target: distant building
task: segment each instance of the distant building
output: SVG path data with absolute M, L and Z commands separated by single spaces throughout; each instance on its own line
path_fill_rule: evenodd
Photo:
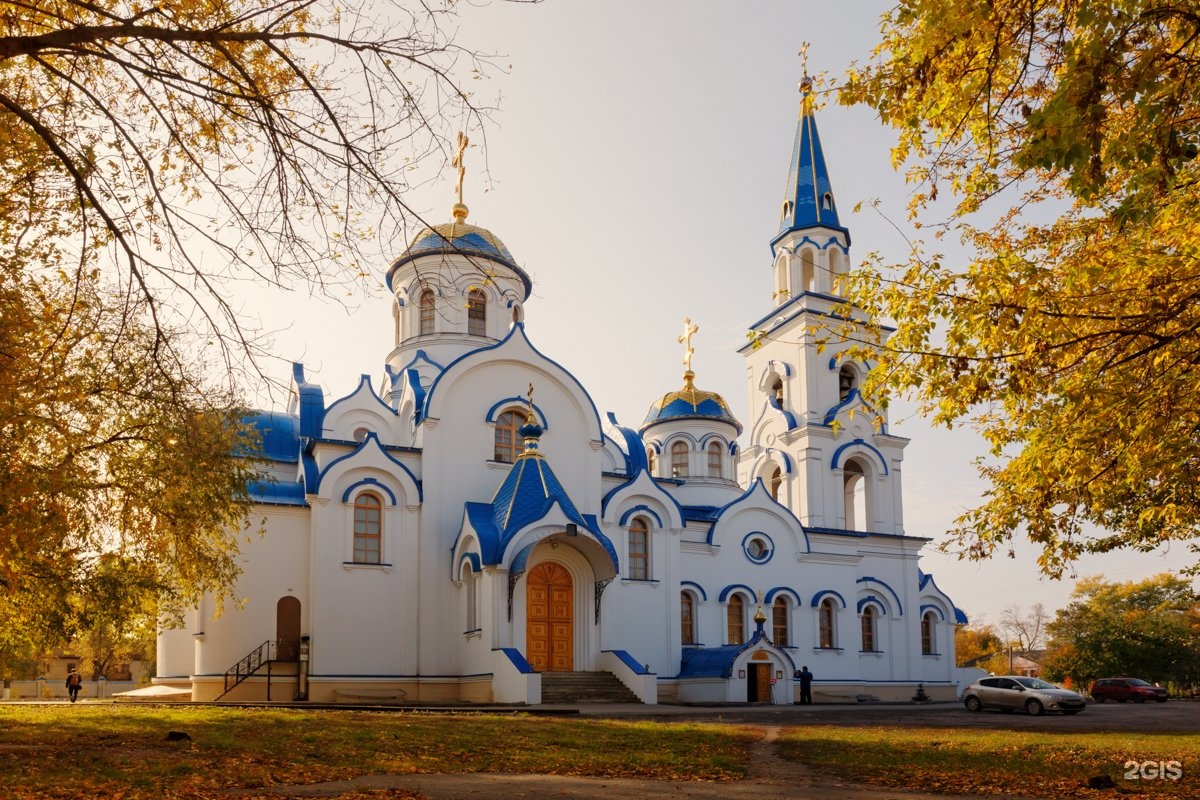
M 749 326 L 766 334 L 759 347 L 745 346 L 751 416 L 744 427 L 718 393 L 702 389 L 691 366 L 693 325 L 684 324 L 685 373 L 652 401 L 641 425 L 631 428 L 602 413 L 568 367 L 543 356 L 523 323 L 532 281 L 495 233 L 470 224 L 460 201 L 451 222 L 422 231 L 386 272 L 395 318 L 395 338 L 380 391 L 364 375 L 357 388 L 331 402 L 296 364 L 290 409 L 256 415 L 273 478 L 254 487 L 267 534 L 246 544 L 237 595 L 246 603 L 218 618 L 203 605 L 187 628 L 160 633 L 156 683 L 190 689 L 196 701 L 219 697 L 242 676 L 226 697 L 277 699 L 537 703 L 571 696 L 566 673 L 611 673 L 640 701 L 792 703 L 799 693 L 792 675 L 805 664 L 815 673 L 815 700 L 909 699 L 920 682 L 932 697 L 954 698 L 954 625 L 966 620 L 918 563 L 926 539 L 904 533 L 900 468 L 907 439 L 891 435 L 884 411 L 866 406 L 857 388 L 870 365 L 842 358 L 844 342 L 818 347 L 816 328 L 840 311 L 834 279 L 850 268 L 850 232 L 841 225 L 807 87 L 801 107 L 777 233 L 760 279 L 773 293 Z M 570 331 L 541 331 L 541 336 L 570 337 Z

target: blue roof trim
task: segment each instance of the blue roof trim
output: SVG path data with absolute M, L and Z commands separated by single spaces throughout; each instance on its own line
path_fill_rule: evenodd
M 304 484 L 300 482 L 281 482 L 270 480 L 258 480 L 247 483 L 247 493 L 253 502 L 266 505 L 297 506 L 307 506 L 306 494 L 304 488 Z
M 705 398 L 695 405 L 679 396 L 665 405 L 659 406 L 656 402 L 650 409 L 640 429 L 643 433 L 647 430 L 659 424 L 685 419 L 705 419 L 724 422 L 733 425 L 740 434 L 742 426 L 723 405 L 712 398 Z
M 349 486 L 342 495 L 342 502 L 346 503 L 356 488 L 366 485 L 385 492 L 389 498 L 392 506 L 397 505 L 397 500 L 394 493 L 389 488 L 374 477 L 367 477 Z
M 781 595 L 786 595 L 792 598 L 796 607 L 803 607 L 803 601 L 799 594 L 793 589 L 786 587 L 776 587 L 769 590 L 765 596 L 764 602 L 769 605 L 773 603 L 776 598 Z
M 457 236 L 452 240 L 432 230 L 433 225 L 418 233 L 418 238 L 389 268 L 386 274 L 385 282 L 390 292 L 394 292 L 393 277 L 401 266 L 422 256 L 441 253 L 451 253 L 463 255 L 469 259 L 473 257 L 483 257 L 497 262 L 511 268 L 524 285 L 526 300 L 532 294 L 532 281 L 507 250 L 499 250 L 476 232 L 470 230 L 461 236 Z
M 969 621 L 967 615 L 962 610 L 955 606 L 954 611 L 955 623 L 959 625 L 968 625 Z
M 601 652 L 611 653 L 619 659 L 623 664 L 631 669 L 635 674 L 642 675 L 646 675 L 653 674 L 637 661 L 625 650 L 604 650 Z
M 841 608 L 847 608 L 848 606 L 845 600 L 841 594 L 834 590 L 827 589 L 821 590 L 814 594 L 811 600 L 810 606 L 814 608 L 818 606 L 821 600 L 827 596 L 835 597 L 839 601 Z
M 855 582 L 861 584 L 870 582 L 878 585 L 886 589 L 891 596 L 896 605 L 898 616 L 903 616 L 903 607 L 898 594 L 890 585 L 883 581 L 871 576 L 865 576 L 857 579 Z
M 456 564 L 456 571 L 451 580 L 461 580 L 462 574 L 462 567 L 465 561 L 471 568 L 472 572 L 479 573 L 482 569 L 479 554 L 472 552 L 466 552 L 461 555 Z
M 517 669 L 521 674 L 531 674 L 535 672 L 532 667 L 522 654 L 515 648 L 508 647 L 506 648 L 498 648 L 498 650 L 506 655 L 510 661 Z
M 365 385 L 367 390 L 380 406 L 382 406 L 390 416 L 395 416 L 399 413 L 385 402 L 374 389 L 371 382 L 371 377 L 367 374 L 361 374 L 359 383 L 353 391 L 333 402 L 324 412 L 324 416 L 328 417 L 338 405 L 351 399 L 361 391 Z
M 314 493 L 318 492 L 321 482 L 334 466 L 348 459 L 353 458 L 373 442 L 379 449 L 386 459 L 396 465 L 412 480 L 418 491 L 418 501 L 423 503 L 423 488 L 422 484 L 411 471 L 408 467 L 390 455 L 383 446 L 375 432 L 368 432 L 363 441 L 350 453 L 339 457 L 330 462 L 318 475 L 315 482 L 309 490 Z
M 414 397 L 414 411 L 413 415 L 414 423 L 418 423 L 422 420 L 426 391 L 421 383 L 419 372 L 415 369 L 407 369 L 405 374 Z
M 713 506 L 681 506 L 681 513 L 684 520 L 689 521 L 714 522 L 717 518 L 717 508 Z M 709 544 L 713 543 L 709 540 Z
M 423 349 L 418 349 L 408 363 L 402 366 L 396 374 L 410 369 L 419 368 L 420 362 L 424 362 L 440 371 L 444 369 L 443 365 L 431 359 Z
M 878 459 L 885 476 L 889 474 L 888 467 L 882 453 L 876 448 L 861 438 L 857 438 L 842 445 L 835 451 L 831 460 L 831 469 L 835 469 L 839 468 L 839 463 L 842 453 L 848 449 L 855 446 L 860 446 L 874 454 Z
M 614 497 L 620 492 L 635 483 L 641 473 L 645 472 L 650 479 L 658 493 L 658 498 L 664 498 L 676 507 L 681 519 L 685 519 L 683 508 L 675 497 L 663 490 L 655 478 L 649 475 L 647 467 L 643 466 L 640 470 L 631 474 L 626 481 L 607 492 L 601 500 L 601 517 L 605 514 L 608 506 Z
M 595 422 L 595 439 L 602 440 L 603 431 L 598 410 L 590 394 L 578 379 L 568 370 L 555 360 L 549 358 L 534 346 L 525 333 L 523 322 L 515 322 L 508 333 L 500 342 L 470 351 L 458 357 L 442 370 L 430 386 L 426 394 L 422 410 L 422 417 L 426 416 L 442 380 L 456 365 L 465 360 L 489 351 L 504 347 L 518 334 L 538 357 L 562 371 L 565 376 L 570 379 L 589 402 Z
M 851 388 L 845 399 L 840 401 L 827 411 L 822 421 L 823 425 L 830 425 L 836 417 L 840 411 L 848 407 L 856 401 L 861 400 L 861 395 L 858 388 Z M 866 405 L 864 400 L 863 404 Z
M 781 414 L 784 418 L 787 430 L 793 430 L 799 426 L 798 420 L 794 413 L 783 408 L 779 400 L 773 396 L 768 396 L 767 400 L 768 406 Z
M 861 614 L 865 606 L 870 605 L 876 606 L 885 614 L 887 613 L 887 609 L 879 598 L 874 595 L 869 595 L 858 600 L 857 607 L 858 614 Z
M 757 596 L 756 592 L 749 587 L 743 584 L 731 584 L 722 589 L 717 600 L 722 603 L 726 602 L 730 594 L 739 590 L 744 590 L 749 596 L 752 602 L 756 601 Z
M 522 410 L 527 411 L 530 405 L 527 398 L 512 396 L 501 400 L 495 403 L 488 411 L 485 416 L 486 423 L 494 423 L 496 419 L 497 413 L 502 407 L 513 406 L 520 406 Z M 543 430 L 549 430 L 548 422 L 544 413 L 535 402 L 532 406 L 534 413 Z
M 681 588 L 691 588 L 695 590 L 703 602 L 708 600 L 707 594 L 700 584 L 689 580 L 680 581 Z
M 617 415 L 608 410 L 608 424 L 615 428 L 625 442 L 625 472 L 631 475 L 637 475 L 639 469 L 649 471 L 650 465 L 646 458 L 646 441 L 634 429 L 626 427 L 617 422 Z
M 918 589 L 923 590 L 926 585 L 932 578 L 932 574 L 927 574 L 922 571 L 918 568 L 918 576 L 919 582 Z
M 715 518 L 718 520 L 731 508 L 745 501 L 755 492 L 761 490 L 769 502 L 776 510 L 794 523 L 804 541 L 805 552 L 811 552 L 811 547 L 806 529 L 789 509 L 771 497 L 761 477 L 755 479 L 751 486 L 739 497 L 715 511 Z M 716 524 L 707 534 L 706 541 L 710 545 L 714 544 L 713 540 Z
M 792 305 L 800 302 L 804 297 L 809 296 L 825 299 L 840 305 L 847 303 L 845 299 L 823 293 L 806 291 L 801 293 L 775 309 L 775 311 L 756 321 L 749 326 L 751 331 L 757 331 L 765 323 L 772 323 L 762 331 L 767 334 L 784 325 L 796 317 L 805 313 L 837 320 L 844 321 L 848 319 L 846 315 L 830 313 L 810 308 L 799 307 L 793 310 L 785 316 L 780 315 L 782 311 Z M 743 353 L 748 352 L 754 348 L 754 342 L 750 342 L 738 348 L 737 353 Z M 884 325 L 874 325 L 876 329 L 889 333 L 895 332 L 895 328 Z
M 648 506 L 644 504 L 640 504 L 627 510 L 620 519 L 618 525 L 625 526 L 628 519 L 636 513 L 644 513 L 653 518 L 658 528 L 662 529 L 666 527 L 656 512 Z
M 946 619 L 945 612 L 938 606 L 934 604 L 924 604 L 920 606 L 920 616 L 924 617 L 929 610 L 935 612 L 939 619 L 939 620 L 944 622 Z
M 306 381 L 303 363 L 293 362 L 293 380 L 297 388 L 299 403 L 300 437 L 321 437 L 323 430 L 324 408 L 324 397 L 322 389 L 318 386 Z

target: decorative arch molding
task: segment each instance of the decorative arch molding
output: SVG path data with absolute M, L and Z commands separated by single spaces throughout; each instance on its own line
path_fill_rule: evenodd
M 527 411 L 530 405 L 527 398 L 512 396 L 498 401 L 490 407 L 485 417 L 485 421 L 490 424 L 495 423 L 497 416 L 505 411 L 514 410 L 518 407 Z M 544 430 L 549 430 L 547 418 L 538 404 L 534 403 L 532 407 L 538 422 Z
M 825 250 L 831 247 L 835 247 L 848 257 L 849 247 L 847 244 L 843 244 L 839 237 L 833 236 L 828 237 L 827 241 L 823 244 L 807 235 L 805 235 L 791 247 L 781 246 L 780 249 L 794 255 L 798 253 L 803 246 L 808 245 L 815 247 L 819 250 Z
M 629 519 L 637 514 L 642 514 L 648 516 L 653 519 L 657 528 L 662 529 L 665 527 L 659 515 L 649 506 L 644 504 L 640 504 L 626 510 L 620 518 L 619 525 L 623 527 L 627 525 Z
M 947 613 L 939 604 L 933 603 L 921 604 L 919 611 L 920 611 L 919 617 L 923 618 L 930 611 L 934 612 L 940 622 L 945 622 L 947 619 Z
M 696 438 L 687 432 L 676 432 L 664 440 L 664 445 L 668 444 L 673 445 L 677 442 L 682 441 L 686 441 L 689 445 L 689 450 L 695 450 L 699 449 L 699 444 Z
M 755 462 L 752 469 L 751 474 L 756 475 L 760 475 L 766 463 L 770 462 L 775 463 L 781 468 L 783 474 L 790 475 L 796 474 L 795 462 L 788 453 L 778 448 L 772 447 L 766 448 Z
M 335 414 L 339 406 L 350 403 L 358 397 L 368 395 L 374 402 L 367 401 L 368 409 L 363 409 L 371 413 L 381 413 L 385 416 L 380 419 L 395 418 L 398 412 L 385 402 L 373 388 L 370 375 L 361 373 L 359 383 L 353 391 L 330 404 L 325 410 L 323 420 L 330 420 Z M 345 409 L 350 412 L 356 409 Z
M 733 518 L 738 506 L 745 504 L 747 512 L 751 509 L 761 511 L 773 517 L 786 528 L 795 535 L 794 544 L 800 552 L 807 553 L 811 552 L 811 546 L 807 534 L 802 524 L 788 508 L 771 497 L 761 477 L 758 477 L 741 496 L 720 508 L 714 514 L 716 521 L 709 529 L 705 542 L 710 545 L 715 544 L 719 534 L 723 536 L 730 524 L 728 520 Z M 756 492 L 762 496 L 755 500 Z
M 700 584 L 689 580 L 680 581 L 680 587 L 682 591 L 691 591 L 702 601 L 707 601 L 708 599 L 707 594 Z
M 757 593 L 752 589 L 744 584 L 731 584 L 722 589 L 717 600 L 722 603 L 726 603 L 730 595 L 736 592 L 744 592 L 753 604 L 757 602 Z
M 343 504 L 350 502 L 352 496 L 359 493 L 355 490 L 367 491 L 372 490 L 385 493 L 389 499 L 392 507 L 397 506 L 397 500 L 395 495 L 390 488 L 374 477 L 366 477 L 352 484 L 344 491 L 341 499 Z M 369 487 L 366 489 L 361 489 L 361 487 Z
M 790 598 L 794 606 L 798 608 L 803 606 L 803 601 L 799 594 L 793 589 L 786 587 L 774 587 L 765 595 L 764 604 L 771 605 L 778 597 L 782 596 Z
M 718 433 L 710 433 L 704 435 L 699 441 L 696 449 L 705 450 L 715 441 L 721 444 L 723 450 L 729 450 L 729 443 L 727 438 Z
M 859 599 L 857 603 L 857 612 L 861 615 L 867 606 L 873 606 L 878 609 L 880 613 L 886 616 L 890 613 L 888 609 L 880 598 L 875 595 L 868 595 Z
M 823 599 L 830 597 L 835 598 L 841 608 L 846 609 L 848 605 L 843 597 L 839 592 L 829 589 L 816 592 L 811 599 L 810 606 L 814 608 L 818 607 Z
M 468 565 L 472 572 L 477 574 L 482 571 L 480 556 L 474 552 L 464 552 L 460 556 L 456 564 L 452 580 L 460 583 L 463 579 L 463 569 L 464 565 Z
M 858 438 L 844 444 L 835 450 L 830 463 L 830 469 L 841 469 L 841 460 L 845 452 L 851 448 L 861 448 L 861 451 L 851 452 L 846 457 L 860 454 L 864 452 L 874 455 L 877 466 L 882 469 L 882 474 L 886 477 L 889 473 L 885 458 L 881 452 L 863 439 Z
M 318 472 L 314 461 L 311 471 L 306 465 L 306 492 L 313 494 L 318 494 L 322 485 L 333 476 L 341 476 L 344 472 L 358 468 L 366 470 L 386 470 L 396 481 L 402 493 L 407 497 L 415 496 L 418 502 L 423 502 L 423 489 L 421 483 L 406 466 L 385 451 L 376 433 L 371 430 L 352 452 L 335 459 Z M 363 459 L 359 464 L 348 463 L 357 459 Z M 312 480 L 308 479 L 310 470 Z
M 871 576 L 864 576 L 856 580 L 862 590 L 871 590 L 866 584 L 872 584 L 881 588 L 886 591 L 894 603 L 895 611 L 895 616 L 903 616 L 903 606 L 898 595 L 890 585 L 883 581 Z
M 612 489 L 601 499 L 600 518 L 612 524 L 624 518 L 626 503 L 631 503 L 653 509 L 657 506 L 657 515 L 663 529 L 680 529 L 684 528 L 683 511 L 677 499 L 663 489 L 646 470 L 642 469 L 626 482 Z M 623 516 L 616 516 L 619 511 Z

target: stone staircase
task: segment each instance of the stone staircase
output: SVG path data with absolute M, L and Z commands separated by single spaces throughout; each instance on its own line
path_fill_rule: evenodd
M 542 677 L 542 704 L 589 703 L 641 703 L 636 695 L 610 672 L 543 672 Z

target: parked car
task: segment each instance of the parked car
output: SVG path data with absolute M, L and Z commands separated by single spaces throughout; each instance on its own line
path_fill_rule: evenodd
M 1121 677 L 1099 679 L 1093 682 L 1089 691 L 1094 701 L 1098 703 L 1102 703 L 1109 699 L 1123 703 L 1129 700 L 1138 703 L 1142 703 L 1149 699 L 1158 702 L 1166 702 L 1168 698 L 1168 693 L 1166 689 L 1136 678 Z
M 1071 715 L 1082 712 L 1086 707 L 1086 699 L 1076 692 L 1060 688 L 1040 679 L 1026 676 L 995 676 L 980 679 L 967 686 L 963 693 L 963 703 L 969 711 L 979 711 L 985 708 L 996 708 L 1008 711 L 1023 709 L 1032 716 L 1037 716 L 1049 711 L 1056 711 Z

